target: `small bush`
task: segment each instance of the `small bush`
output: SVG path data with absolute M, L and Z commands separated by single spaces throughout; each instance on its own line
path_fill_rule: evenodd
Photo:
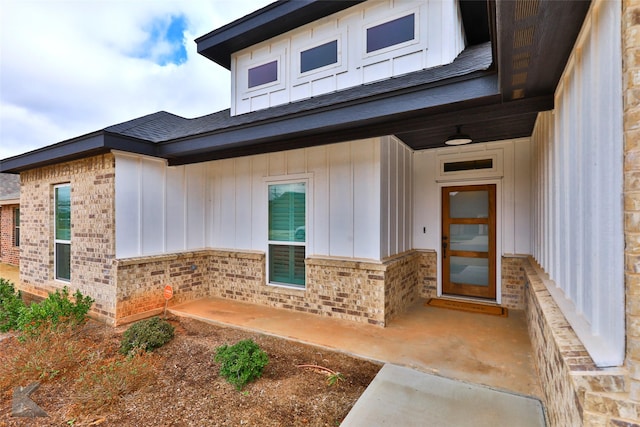
M 137 349 L 147 351 L 151 351 L 162 346 L 171 340 L 174 335 L 174 327 L 166 321 L 157 317 L 146 319 L 133 324 L 123 335 L 121 342 L 120 352 L 123 354 L 129 354 Z
M 221 363 L 220 374 L 230 383 L 240 390 L 248 383 L 261 377 L 264 368 L 269 362 L 268 356 L 252 339 L 243 340 L 232 346 L 223 345 L 217 348 L 214 358 L 215 362 Z
M 0 278 L 0 332 L 6 332 L 13 329 L 17 329 L 18 325 L 18 319 L 20 312 L 25 306 L 21 296 L 20 292 L 15 290 L 14 285 L 10 282 L 4 279 Z
M 58 290 L 54 293 L 50 294 L 48 298 L 38 303 L 31 304 L 30 306 L 21 308 L 17 321 L 18 328 L 25 336 L 32 336 L 37 334 L 42 327 L 50 327 L 54 329 L 59 326 L 73 326 L 83 324 L 87 318 L 87 314 L 91 307 L 94 301 L 90 296 L 84 296 L 78 289 L 73 296 L 74 301 L 70 300 L 68 287 L 64 287 L 62 291 Z

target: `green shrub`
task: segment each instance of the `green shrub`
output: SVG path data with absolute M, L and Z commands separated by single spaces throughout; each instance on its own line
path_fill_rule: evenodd
M 217 348 L 214 358 L 215 362 L 221 363 L 220 374 L 230 383 L 240 390 L 248 383 L 261 377 L 264 368 L 269 362 L 268 356 L 252 339 L 243 340 L 232 346 L 223 345 Z
M 28 336 L 36 334 L 43 326 L 50 327 L 54 329 L 59 326 L 73 326 L 83 324 L 87 318 L 87 314 L 91 307 L 94 301 L 90 296 L 84 296 L 78 289 L 73 296 L 73 302 L 69 297 L 69 290 L 65 286 L 61 291 L 57 290 L 42 301 L 20 309 L 20 313 L 17 320 L 18 328 L 22 333 Z
M 153 317 L 135 323 L 128 329 L 124 333 L 121 342 L 120 352 L 124 354 L 129 354 L 139 349 L 146 351 L 151 351 L 162 346 L 171 340 L 174 335 L 174 327 L 166 321 L 157 317 Z
M 0 332 L 7 332 L 7 331 L 18 328 L 18 323 L 17 323 L 20 311 L 25 305 L 21 297 L 20 292 L 15 290 L 14 285 L 10 282 L 4 279 L 0 278 Z

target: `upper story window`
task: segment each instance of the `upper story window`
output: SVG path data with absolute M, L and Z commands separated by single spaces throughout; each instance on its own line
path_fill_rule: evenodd
M 366 52 L 369 53 L 409 41 L 414 40 L 415 36 L 415 15 L 414 13 L 371 27 L 366 30 Z
M 251 88 L 269 83 L 274 82 L 278 80 L 278 61 L 273 61 L 248 69 L 248 87 Z
M 300 52 L 300 73 L 303 73 L 330 65 L 338 62 L 338 40 L 333 40 L 332 42 L 325 43 L 310 49 Z

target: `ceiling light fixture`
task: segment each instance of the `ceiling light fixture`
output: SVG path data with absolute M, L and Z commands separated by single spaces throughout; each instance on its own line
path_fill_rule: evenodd
M 461 129 L 462 125 L 456 125 L 456 134 L 449 136 L 445 141 L 445 145 L 463 145 L 472 142 L 472 140 L 469 135 L 461 133 Z

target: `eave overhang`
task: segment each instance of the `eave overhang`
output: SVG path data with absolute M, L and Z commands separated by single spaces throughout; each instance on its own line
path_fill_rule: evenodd
M 284 33 L 321 18 L 343 10 L 363 2 L 364 0 L 344 0 L 336 1 L 298 0 L 292 1 L 280 0 L 196 39 L 198 53 L 204 56 L 230 71 L 231 58 L 232 54 L 248 47 Z

